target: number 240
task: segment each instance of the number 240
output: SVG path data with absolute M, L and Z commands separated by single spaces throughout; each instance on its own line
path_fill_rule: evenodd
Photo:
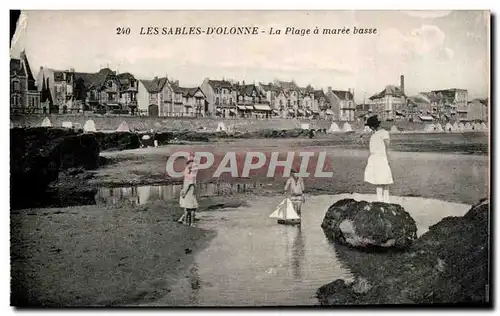
M 116 30 L 116 35 L 129 35 L 130 33 L 130 28 L 128 27 L 125 28 L 121 27 L 117 27 Z

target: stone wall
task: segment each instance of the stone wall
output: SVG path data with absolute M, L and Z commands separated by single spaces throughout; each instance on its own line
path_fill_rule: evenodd
M 300 128 L 302 123 L 310 123 L 312 128 L 317 129 L 329 128 L 332 122 L 325 120 L 302 120 L 275 118 L 271 119 L 257 119 L 241 118 L 233 119 L 227 118 L 223 119 L 219 118 L 190 118 L 156 117 L 120 116 L 102 115 L 76 115 L 72 114 L 64 115 L 61 114 L 57 115 L 47 115 L 54 127 L 61 127 L 63 122 L 68 121 L 80 124 L 82 128 L 88 119 L 93 119 L 97 130 L 116 130 L 122 121 L 126 121 L 130 129 L 145 130 L 154 129 L 155 131 L 168 130 L 184 130 L 182 129 L 196 130 L 203 128 L 214 131 L 220 122 L 223 122 L 226 128 L 231 128 L 235 131 L 245 132 L 266 129 L 280 130 Z M 39 126 L 45 117 L 42 115 L 33 115 L 29 116 L 19 116 L 11 117 L 11 121 L 15 127 Z M 401 130 L 424 130 L 424 124 L 420 123 L 396 122 L 395 123 L 387 122 L 383 125 L 389 130 L 393 124 Z M 349 122 L 355 132 L 363 129 L 364 122 Z M 345 122 L 337 122 L 341 129 Z

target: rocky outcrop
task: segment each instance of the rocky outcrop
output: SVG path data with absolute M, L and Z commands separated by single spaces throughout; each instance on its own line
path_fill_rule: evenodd
M 415 221 L 403 207 L 397 204 L 392 204 L 377 202 L 356 201 L 352 199 L 343 199 L 333 204 L 328 210 L 321 225 L 327 237 L 337 243 L 357 248 L 369 250 L 378 250 L 391 248 L 398 249 L 403 249 L 408 248 L 417 237 L 417 227 Z
M 386 254 L 376 253 L 364 253 L 340 246 L 336 246 L 339 258 L 357 277 L 353 283 L 347 283 L 342 280 L 337 280 L 321 287 L 317 292 L 318 299 L 322 305 L 353 304 L 433 304 L 467 303 L 488 305 L 490 292 L 489 261 L 489 200 L 483 200 L 471 208 L 464 217 L 447 217 L 435 225 L 430 227 L 429 231 L 416 240 L 407 252 Z M 363 291 L 359 291 L 359 279 L 364 280 Z
M 11 196 L 11 205 L 13 206 L 28 199 L 37 199 L 37 194 L 43 195 L 49 184 L 58 179 L 59 171 L 73 168 L 96 169 L 99 164 L 99 146 L 94 136 L 90 134 L 79 134 L 74 131 L 66 129 L 38 127 L 40 128 L 15 128 L 11 130 L 10 176 Z
M 122 150 L 132 149 L 136 149 L 140 147 L 140 141 L 138 133 L 128 132 L 117 132 L 107 133 L 99 132 L 89 133 L 89 134 L 94 135 L 99 145 L 101 151 Z

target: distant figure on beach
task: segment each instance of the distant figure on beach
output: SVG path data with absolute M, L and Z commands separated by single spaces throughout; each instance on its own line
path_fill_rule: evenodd
M 194 158 L 191 154 L 187 159 L 186 166 L 184 173 L 184 179 L 179 201 L 180 207 L 184 208 L 184 213 L 178 221 L 178 222 L 183 223 L 188 225 L 192 225 L 195 220 L 195 212 L 198 207 L 198 203 L 196 197 L 196 189 L 197 191 L 196 181 L 197 173 L 198 171 L 194 163 Z
M 391 169 L 388 160 L 388 152 L 390 141 L 390 137 L 388 131 L 380 127 L 380 122 L 376 115 L 368 118 L 366 125 L 374 132 L 371 137 L 369 143 L 369 148 L 370 154 L 365 171 L 364 178 L 365 182 L 371 183 L 376 186 L 377 201 L 388 203 L 390 203 L 388 186 L 393 183 L 393 179 Z
M 291 170 L 291 175 L 288 179 L 285 185 L 285 196 L 290 198 L 296 212 L 301 217 L 301 209 L 302 205 L 305 201 L 304 194 L 304 188 L 305 190 L 303 179 L 299 177 L 296 169 Z

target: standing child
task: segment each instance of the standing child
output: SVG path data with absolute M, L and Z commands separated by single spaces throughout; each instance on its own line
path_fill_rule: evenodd
M 294 209 L 299 216 L 301 216 L 301 208 L 304 201 L 304 186 L 303 179 L 298 176 L 298 171 L 294 169 L 291 171 L 291 175 L 288 179 L 285 185 L 285 195 L 288 196 L 290 195 L 290 199 L 294 207 Z
M 365 171 L 364 178 L 365 181 L 376 186 L 377 201 L 388 203 L 390 203 L 388 186 L 393 183 L 393 179 L 391 169 L 388 160 L 388 150 L 390 142 L 390 137 L 388 131 L 380 127 L 380 122 L 376 115 L 367 119 L 366 125 L 371 128 L 374 132 L 370 138 L 369 147 L 370 154 Z
M 195 219 L 195 212 L 198 207 L 198 203 L 196 197 L 196 185 L 197 169 L 194 163 L 194 158 L 191 154 L 187 159 L 186 167 L 184 173 L 184 177 L 183 186 L 181 191 L 179 203 L 181 207 L 185 209 L 184 213 L 178 221 L 185 224 L 192 225 Z

